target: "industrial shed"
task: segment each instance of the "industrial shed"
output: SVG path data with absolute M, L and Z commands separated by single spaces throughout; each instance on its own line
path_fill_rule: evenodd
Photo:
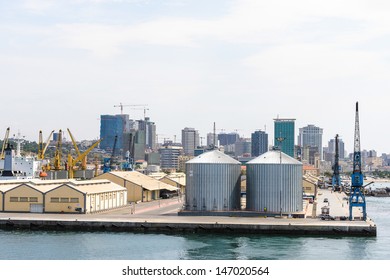
M 27 182 L 23 183 L 8 185 L 6 187 L 2 187 L 3 191 L 2 204 L 2 211 L 9 212 L 43 212 L 44 197 L 44 193 L 40 190 Z
M 179 188 L 180 193 L 183 194 L 185 193 L 186 179 L 186 174 L 181 172 L 177 172 L 179 173 L 172 173 L 167 175 L 160 179 L 160 181 L 168 184 L 175 187 Z
M 127 201 L 132 202 L 139 202 L 137 201 L 146 202 L 151 201 L 159 198 L 160 192 L 164 190 L 169 191 L 177 191 L 177 188 L 136 171 L 115 171 L 113 172 L 108 172 L 100 175 L 95 179 L 106 179 L 117 184 L 126 188 L 127 190 Z
M 27 180 L 11 183 L 8 181 L 0 182 L 1 201 L 0 210 L 6 212 L 27 212 L 50 213 L 91 213 L 121 207 L 126 205 L 127 190 L 124 188 L 108 180 L 85 180 L 81 181 L 73 180 Z
M 52 189 L 46 193 L 46 205 L 45 212 L 75 212 L 92 213 L 125 206 L 127 204 L 126 199 L 127 193 L 126 189 L 108 180 L 90 180 L 86 181 L 72 181 L 68 183 L 62 184 Z

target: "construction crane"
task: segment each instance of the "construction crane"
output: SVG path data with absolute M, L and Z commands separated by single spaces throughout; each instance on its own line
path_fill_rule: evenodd
M 56 148 L 54 159 L 54 170 L 56 170 L 57 171 L 63 169 L 61 168 L 62 152 L 62 130 L 60 129 L 58 134 L 58 138 Z
M 113 168 L 113 164 L 115 153 L 115 152 L 117 141 L 118 136 L 116 135 L 115 137 L 112 151 L 111 156 L 110 158 L 104 158 L 103 161 L 103 173 L 105 173 L 110 172 Z
M 80 154 L 74 159 L 73 158 L 69 152 L 68 157 L 68 177 L 69 179 L 73 179 L 74 177 L 74 168 L 78 162 L 82 161 L 92 149 L 93 149 L 103 140 L 101 139 L 97 140 L 92 146 L 87 149 L 87 150 Z
M 333 191 L 340 191 L 341 182 L 340 175 L 339 156 L 339 143 L 338 139 L 339 135 L 337 134 L 336 133 L 335 140 L 335 158 L 333 167 L 333 171 L 332 184 Z
M 2 148 L 0 156 L 0 159 L 4 159 L 4 153 L 6 147 L 7 147 L 9 136 L 10 128 L 9 126 L 6 130 L 5 136 L 3 142 Z
M 356 102 L 355 125 L 354 143 L 353 166 L 353 171 L 351 175 L 351 189 L 349 199 L 349 220 L 353 220 L 353 207 L 362 207 L 363 219 L 365 221 L 367 217 L 366 210 L 366 203 L 364 194 L 363 179 L 361 158 L 360 141 L 359 117 L 358 106 L 358 102 Z
M 42 134 L 42 130 L 40 130 L 39 132 L 39 136 L 38 153 L 38 158 L 39 160 L 43 160 L 44 158 L 44 156 L 50 142 L 50 138 L 51 138 L 54 132 L 54 130 L 52 131 L 51 132 L 45 143 L 47 144 L 44 146 L 43 138 Z
M 135 104 L 125 105 L 121 103 L 118 105 L 114 105 L 114 107 L 120 107 L 121 113 L 122 116 L 123 114 L 123 107 L 137 107 L 142 106 L 144 107 L 149 105 L 145 104 Z M 146 108 L 144 108 L 144 116 L 146 112 Z

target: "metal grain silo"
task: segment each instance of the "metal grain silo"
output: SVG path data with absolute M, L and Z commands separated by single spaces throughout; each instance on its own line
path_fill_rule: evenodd
M 263 154 L 247 163 L 247 179 L 246 202 L 247 210 L 252 211 L 268 212 L 273 213 L 291 213 L 303 210 L 302 185 L 302 171 L 303 173 L 302 163 L 280 151 L 274 150 Z
M 240 186 L 241 164 L 229 156 L 217 150 L 213 150 L 202 154 L 186 163 L 186 200 L 185 209 L 192 211 L 228 211 L 240 209 Z

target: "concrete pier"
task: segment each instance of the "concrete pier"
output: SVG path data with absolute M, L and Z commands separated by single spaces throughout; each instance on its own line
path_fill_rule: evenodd
M 293 235 L 338 236 L 376 236 L 377 230 L 375 223 L 369 219 L 365 221 L 360 220 L 359 212 L 354 213 L 355 221 L 339 220 L 340 216 L 348 216 L 348 207 L 342 193 L 334 193 L 329 190 L 320 190 L 321 195 L 318 196 L 316 215 L 320 215 L 321 207 L 327 205 L 330 209 L 330 214 L 339 217 L 335 220 L 322 220 L 317 217 L 313 217 L 313 204 L 307 204 L 305 208 L 307 218 L 267 217 L 261 214 L 248 217 L 226 216 L 179 216 L 178 212 L 182 209 L 182 200 L 175 198 L 138 204 L 137 205 L 95 214 L 45 214 L 23 213 L 0 213 L 0 228 L 7 229 L 52 230 L 95 231 L 149 232 L 165 232 L 180 233 L 185 232 L 206 233 L 241 234 L 270 234 Z M 328 202 L 324 202 L 324 198 L 328 198 Z

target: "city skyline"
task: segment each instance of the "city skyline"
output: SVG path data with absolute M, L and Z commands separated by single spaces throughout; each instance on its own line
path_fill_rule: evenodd
M 321 3 L 300 0 L 271 2 L 250 0 L 239 1 L 171 0 L 156 1 L 142 0 L 29 0 L 1 1 L 0 36 L 2 43 L 0 55 L 0 88 L 5 105 L 0 112 L 0 140 L 9 126 L 12 135 L 21 132 L 28 140 L 37 141 L 40 129 L 46 136 L 53 130 L 70 128 L 78 140 L 99 138 L 99 116 L 120 114 L 119 104 L 147 104 L 147 115 L 157 126 L 157 134 L 173 139 L 175 134 L 180 139 L 180 129 L 194 126 L 202 137 L 213 131 L 213 122 L 217 124 L 217 131 L 236 132 L 248 139 L 254 130 L 266 130 L 272 145 L 274 118 L 296 118 L 296 128 L 312 123 L 324 129 L 323 137 L 327 140 L 338 134 L 344 141 L 347 152 L 353 149 L 355 101 L 359 101 L 361 141 L 362 149 L 374 149 L 380 153 L 390 153 L 387 142 L 390 132 L 385 129 L 389 115 L 387 107 L 390 67 L 388 48 L 390 29 L 390 2 L 328 1 Z M 132 119 L 143 119 L 144 112 L 125 107 L 122 112 Z

